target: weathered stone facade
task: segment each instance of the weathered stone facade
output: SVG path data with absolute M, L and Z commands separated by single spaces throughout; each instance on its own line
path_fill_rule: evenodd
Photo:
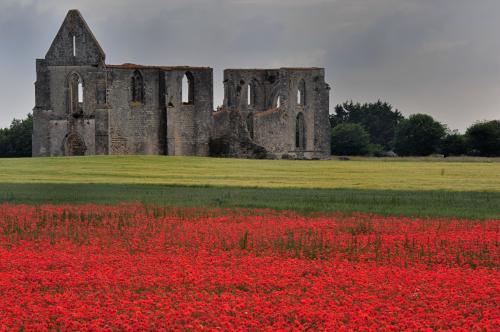
M 225 97 L 223 106 L 213 111 L 213 70 L 207 67 L 190 67 L 146 66 L 131 64 L 111 65 L 105 64 L 105 54 L 79 12 L 71 9 L 45 57 L 36 61 L 37 74 L 33 132 L 33 156 L 58 156 L 124 154 L 142 154 L 245 157 L 250 158 L 287 158 L 322 159 L 330 157 L 330 138 L 328 118 L 329 88 L 324 79 L 324 70 L 319 68 L 287 68 L 263 70 L 229 69 L 224 72 Z

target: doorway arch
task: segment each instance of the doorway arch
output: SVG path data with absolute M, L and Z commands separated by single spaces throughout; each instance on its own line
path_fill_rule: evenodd
M 64 147 L 65 155 L 68 156 L 84 156 L 87 149 L 87 148 L 84 141 L 81 136 L 77 133 L 71 133 L 66 137 Z

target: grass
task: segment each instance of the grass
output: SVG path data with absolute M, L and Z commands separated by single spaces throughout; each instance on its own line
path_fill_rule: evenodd
M 231 208 L 267 208 L 279 210 L 294 210 L 300 212 L 332 212 L 341 211 L 347 213 L 357 211 L 387 215 L 451 217 L 474 219 L 500 219 L 500 193 L 494 192 L 403 191 L 386 190 L 344 189 L 257 188 L 176 186 L 124 184 L 40 184 L 0 184 L 0 201 L 12 203 L 39 204 L 49 203 L 54 204 L 77 204 L 90 203 L 113 204 L 124 202 L 138 202 L 174 206 L 197 206 Z
M 184 157 L 137 156 L 101 156 L 95 157 L 4 159 L 0 159 L 0 183 L 89 183 L 112 184 L 151 184 L 195 186 L 221 186 L 271 188 L 357 189 L 426 191 L 435 190 L 458 191 L 481 191 L 500 192 L 500 163 L 494 159 L 478 162 L 463 159 L 454 162 L 442 161 L 430 161 L 415 159 L 383 159 L 384 161 L 362 158 L 349 161 L 293 161 L 226 159 Z
M 110 204 L 135 201 L 165 205 L 188 206 L 265 208 L 294 210 L 302 212 L 351 212 L 356 211 L 389 215 L 459 217 L 476 219 L 500 218 L 500 162 L 496 159 L 461 158 L 452 161 L 440 159 L 419 158 L 383 159 L 355 158 L 350 161 L 286 161 L 147 156 L 105 156 L 95 157 L 0 159 L 0 202 L 37 204 L 46 203 L 97 203 Z

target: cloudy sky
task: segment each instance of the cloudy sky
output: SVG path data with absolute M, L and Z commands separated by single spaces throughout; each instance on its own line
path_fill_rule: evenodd
M 226 68 L 299 66 L 320 66 L 326 68 L 327 80 L 331 86 L 331 106 L 349 99 L 362 102 L 380 99 L 390 102 L 404 114 L 427 113 L 454 129 L 463 130 L 476 120 L 500 119 L 500 0 L 211 0 L 89 0 L 85 1 L 35 0 L 0 0 L 0 126 L 7 126 L 13 117 L 24 117 L 34 106 L 35 59 L 44 57 L 68 9 L 76 8 L 80 10 L 106 53 L 108 65 L 129 62 L 144 64 L 210 66 L 214 68 L 214 90 L 215 106 L 222 103 L 222 70 Z

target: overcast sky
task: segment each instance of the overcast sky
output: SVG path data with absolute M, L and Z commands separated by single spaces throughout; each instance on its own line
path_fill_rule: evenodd
M 222 69 L 227 68 L 298 66 L 325 66 L 328 83 L 332 86 L 330 99 L 332 112 L 335 104 L 350 99 L 363 102 L 381 99 L 389 102 L 404 114 L 427 113 L 454 129 L 463 130 L 476 120 L 500 119 L 500 0 L 193 0 L 89 0 L 85 1 L 35 0 L 0 0 L 0 127 L 7 126 L 13 117 L 24 117 L 34 107 L 35 59 L 44 57 L 68 10 L 74 8 L 79 9 L 106 53 L 108 65 L 129 62 L 142 64 L 210 66 L 214 68 L 214 106 L 222 103 Z

